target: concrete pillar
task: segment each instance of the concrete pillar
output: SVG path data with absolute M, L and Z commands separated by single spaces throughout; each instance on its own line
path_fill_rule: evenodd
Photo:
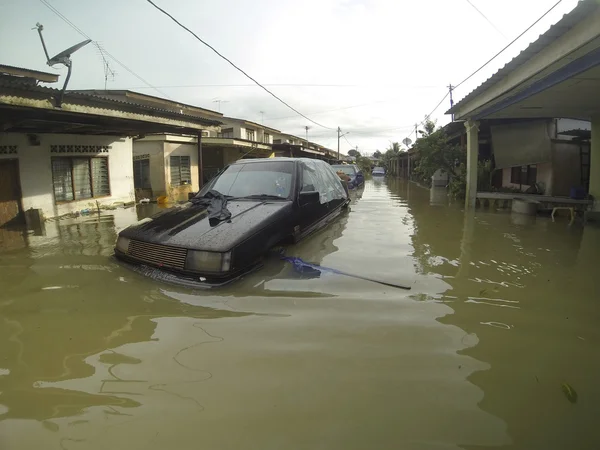
M 477 168 L 479 148 L 479 138 L 478 134 L 479 130 L 479 122 L 471 120 L 467 120 L 464 124 L 466 128 L 467 142 L 467 162 L 466 185 L 466 190 L 465 207 L 470 208 L 475 207 L 477 190 Z
M 590 158 L 590 173 L 589 192 L 594 198 L 593 211 L 600 211 L 600 116 L 596 116 L 592 118 L 591 129 Z

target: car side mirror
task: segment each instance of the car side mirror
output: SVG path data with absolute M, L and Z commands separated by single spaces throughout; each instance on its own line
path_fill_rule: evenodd
M 315 204 L 319 203 L 320 199 L 320 195 L 318 191 L 306 191 L 304 192 L 300 192 L 299 197 L 299 204 L 301 207 L 307 205 Z

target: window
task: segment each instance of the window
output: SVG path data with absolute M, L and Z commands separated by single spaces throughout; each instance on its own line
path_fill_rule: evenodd
M 270 144 L 270 134 L 266 133 L 264 133 L 263 136 L 263 143 Z
M 255 130 L 247 129 L 246 130 L 246 136 L 247 140 L 254 141 L 255 141 L 256 137 L 256 135 Z
M 221 133 L 218 134 L 218 137 L 225 138 L 233 138 L 233 128 L 230 128 L 226 129 L 222 129 Z
M 537 165 L 531 165 L 527 166 L 511 167 L 511 184 L 527 185 L 531 186 L 536 184 L 537 180 Z
M 135 188 L 147 189 L 151 188 L 150 177 L 150 159 L 142 159 L 140 160 L 134 160 L 133 164 L 134 172 L 134 184 Z
M 71 201 L 106 196 L 110 195 L 110 188 L 107 157 L 57 157 L 51 159 L 54 193 L 56 202 Z
M 170 156 L 170 163 L 171 185 L 175 186 L 182 185 L 191 184 L 190 156 Z
M 269 195 L 287 199 L 290 196 L 295 168 L 294 162 L 270 160 L 270 161 L 241 164 L 233 164 L 229 166 L 209 183 L 200 191 L 200 195 L 203 195 L 210 190 L 215 190 L 227 196 L 238 197 L 244 197 L 254 195 Z

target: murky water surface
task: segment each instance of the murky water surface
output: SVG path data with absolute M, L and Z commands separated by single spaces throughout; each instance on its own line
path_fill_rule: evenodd
M 440 193 L 404 183 L 369 181 L 350 212 L 321 233 L 288 250 L 288 255 L 372 278 L 412 285 L 409 292 L 334 274 L 303 280 L 285 262 L 270 260 L 263 270 L 222 291 L 196 292 L 146 279 L 119 266 L 110 256 L 118 230 L 152 212 L 152 205 L 46 224 L 46 236 L 5 234 L 0 259 L 0 449 L 263 449 L 471 449 L 493 447 L 524 449 L 600 449 L 600 268 L 600 230 L 542 218 L 527 220 L 507 214 L 477 211 L 466 215 Z

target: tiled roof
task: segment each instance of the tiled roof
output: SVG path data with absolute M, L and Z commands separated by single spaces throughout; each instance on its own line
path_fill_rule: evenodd
M 158 115 L 186 120 L 207 125 L 217 126 L 221 124 L 219 120 L 208 119 L 191 115 L 179 113 L 142 104 L 112 99 L 105 97 L 74 91 L 66 91 L 64 95 L 64 101 L 71 99 L 77 99 L 90 100 L 95 102 L 113 106 L 113 109 L 118 109 L 118 106 L 132 108 L 140 112 L 152 112 Z M 25 82 L 3 79 L 0 78 L 0 88 L 3 88 L 33 93 L 38 93 L 50 96 L 60 94 L 61 89 L 52 88 L 44 86 L 33 86 Z

